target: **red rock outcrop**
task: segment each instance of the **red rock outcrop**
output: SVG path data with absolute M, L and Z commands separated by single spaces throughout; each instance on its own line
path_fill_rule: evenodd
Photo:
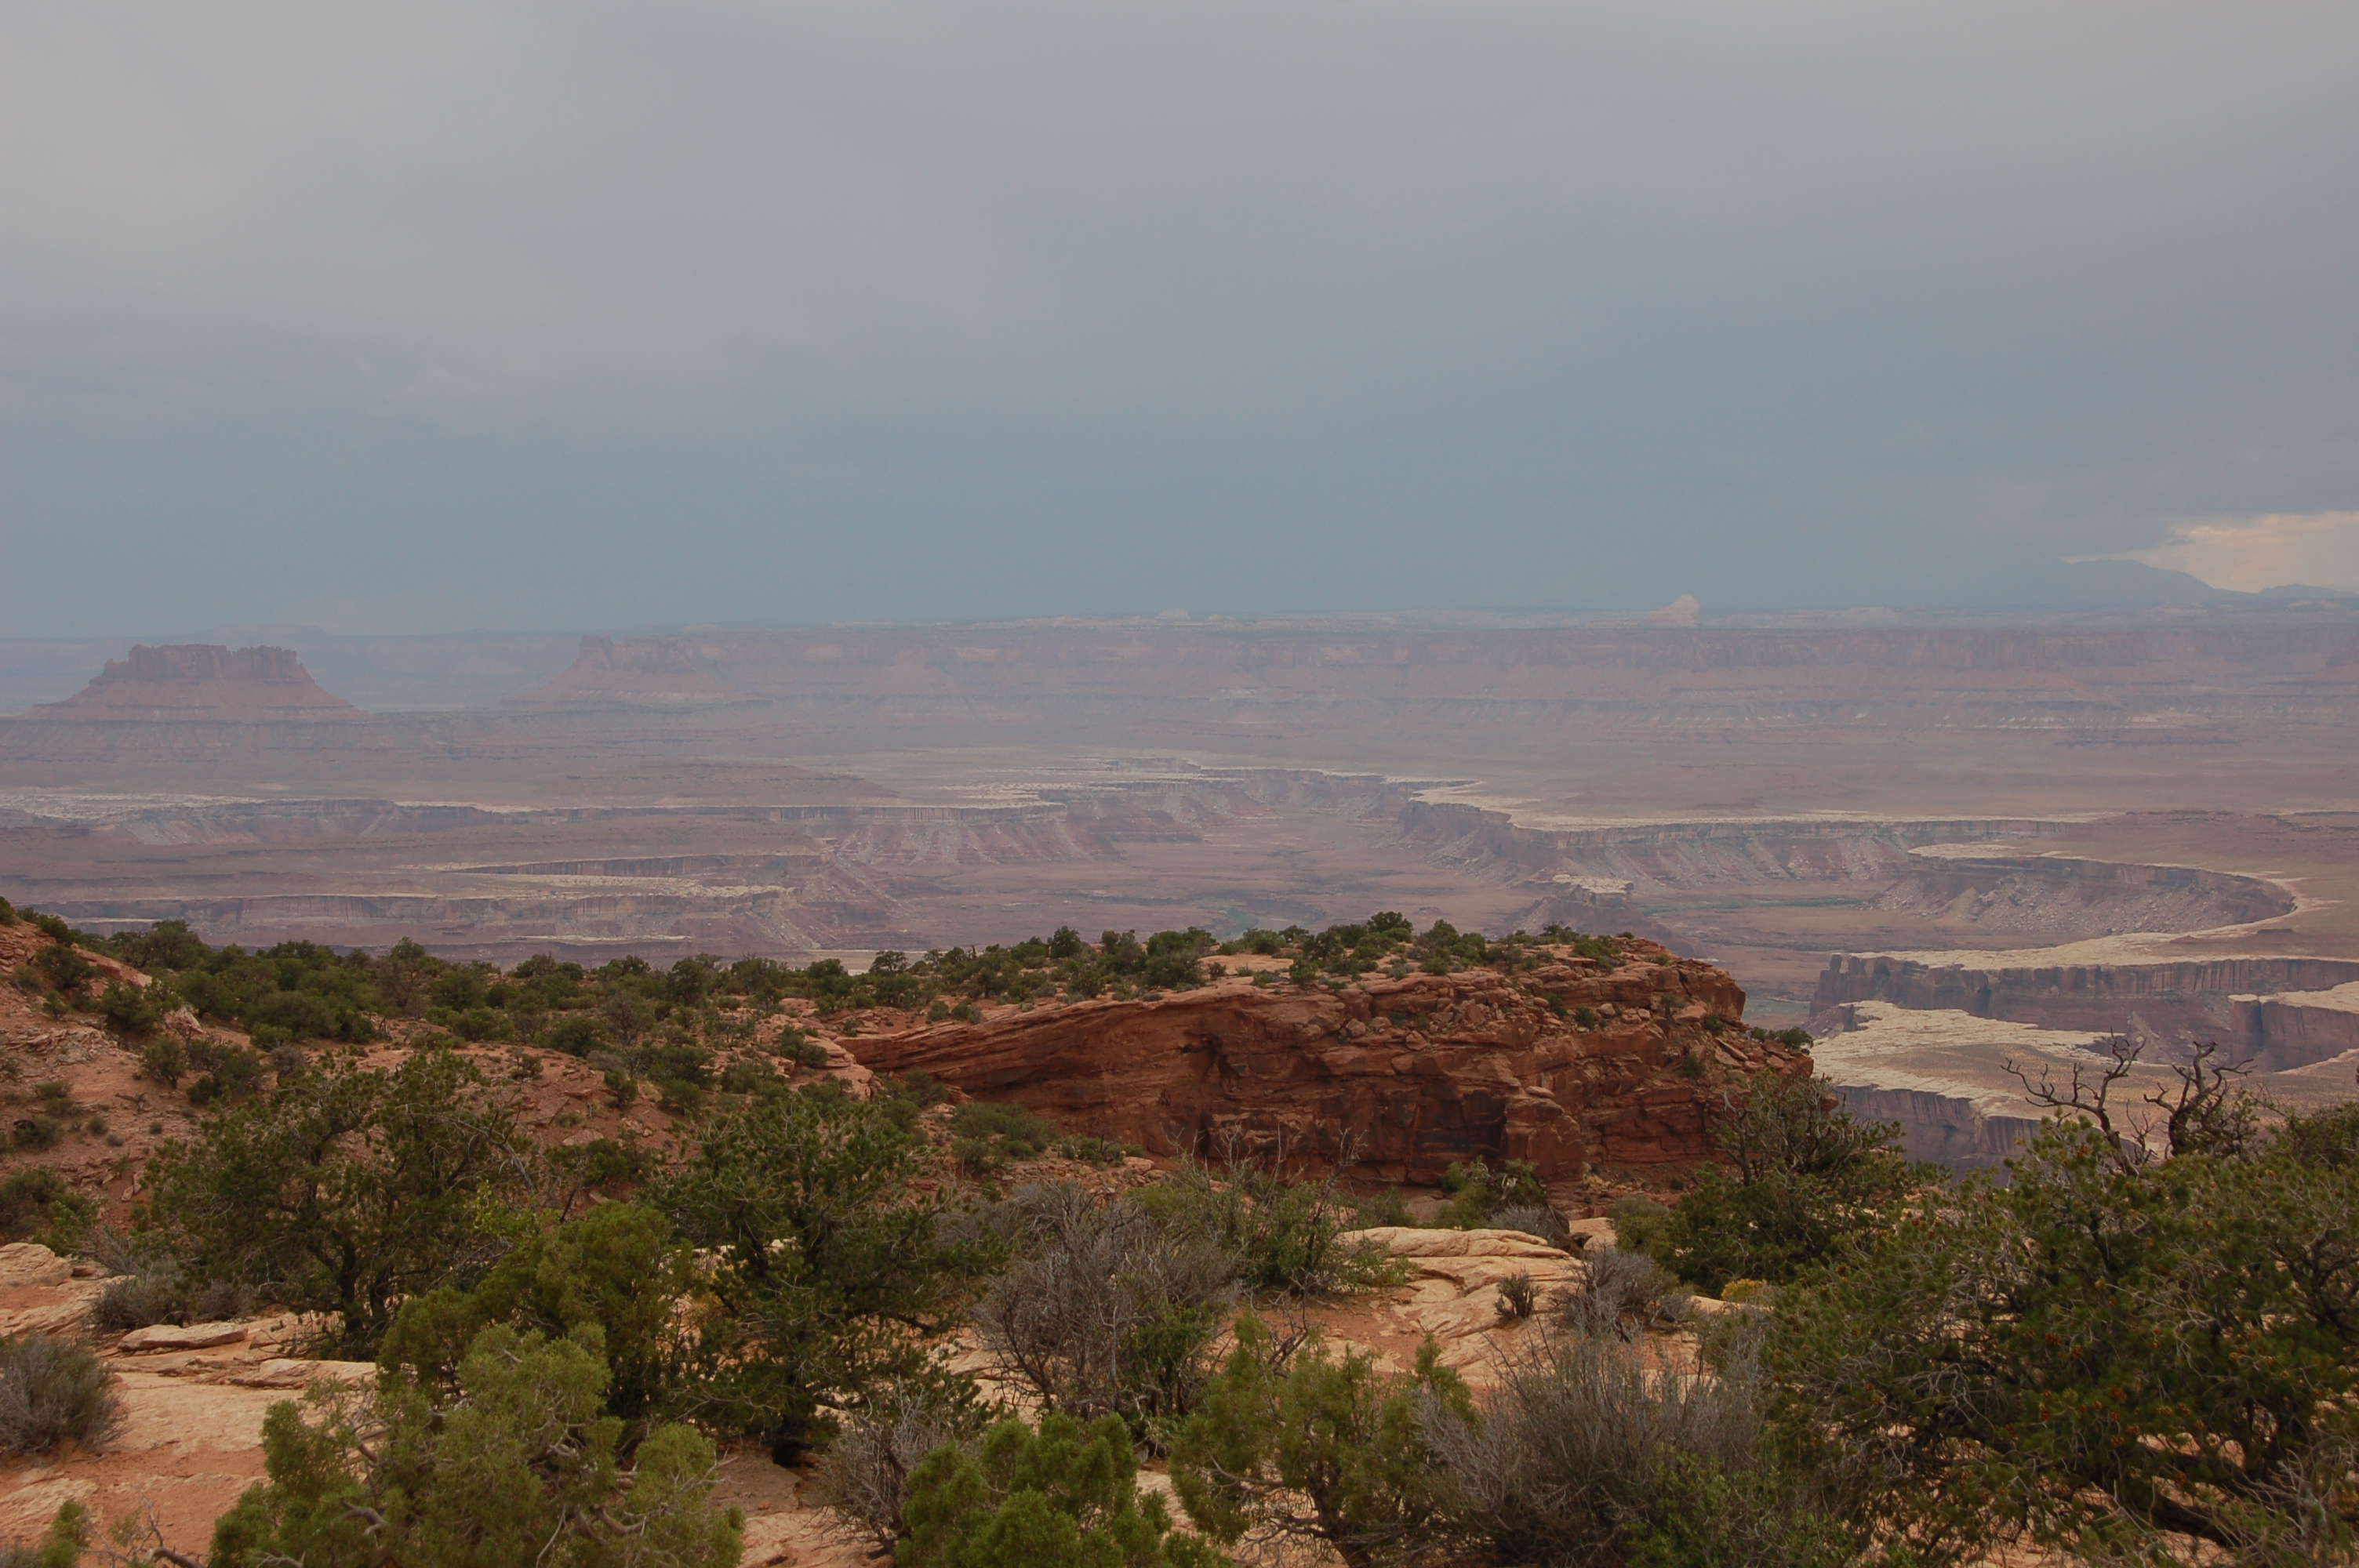
M 845 1040 L 870 1068 L 897 1074 L 919 1068 L 976 1098 L 1016 1102 L 1080 1131 L 1136 1143 L 1159 1155 L 1216 1152 L 1229 1139 L 1319 1166 L 1351 1152 L 1364 1173 L 1388 1181 L 1435 1182 L 1453 1160 L 1530 1159 L 1550 1184 L 1571 1182 L 1591 1169 L 1681 1166 L 1714 1157 L 1706 1119 L 1726 1071 L 1807 1071 L 1807 1057 L 1705 1020 L 1740 1021 L 1745 994 L 1724 971 L 1638 941 L 1614 971 L 1563 955 L 1511 975 L 1488 968 L 1381 980 L 1339 990 L 1284 984 L 1261 989 L 1240 978 L 1150 1000 L 1084 1002 Z
M 65 701 L 38 707 L 36 717 L 47 720 L 272 724 L 291 721 L 352 721 L 368 718 L 363 711 L 317 686 L 291 649 L 264 646 L 233 650 L 218 644 L 135 646 L 125 660 L 110 660 L 84 689 Z

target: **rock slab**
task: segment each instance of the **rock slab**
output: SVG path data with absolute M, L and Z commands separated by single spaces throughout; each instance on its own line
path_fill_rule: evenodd
M 38 1243 L 21 1242 L 0 1246 L 0 1290 L 56 1286 L 65 1284 L 72 1277 L 72 1264 Z
M 247 1326 L 242 1323 L 217 1322 L 184 1325 L 158 1325 L 130 1331 L 118 1342 L 118 1349 L 126 1354 L 203 1349 L 246 1341 L 249 1332 Z

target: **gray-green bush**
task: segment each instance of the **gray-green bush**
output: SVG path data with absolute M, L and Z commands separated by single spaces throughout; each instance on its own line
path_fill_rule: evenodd
M 1106 1201 L 1071 1182 L 1021 1186 L 991 1217 L 1008 1240 L 1011 1260 L 977 1303 L 973 1315 L 984 1343 L 1006 1374 L 1032 1388 L 1048 1409 L 1087 1418 L 1113 1412 L 1141 1432 L 1152 1420 L 1185 1412 L 1211 1371 L 1209 1349 L 1240 1290 L 1241 1253 L 1214 1229 L 1173 1222 L 1127 1194 Z
M 120 1431 L 124 1417 L 113 1374 L 86 1344 L 37 1334 L 0 1339 L 0 1454 L 46 1452 L 69 1436 L 90 1449 L 99 1447 Z
M 1422 1406 L 1419 1433 L 1433 1459 L 1440 1511 L 1460 1533 L 1506 1561 L 1586 1568 L 1827 1568 L 1854 1560 L 1859 1545 L 1778 1462 L 1761 1408 L 1757 1364 L 1749 1356 L 1735 1358 L 1712 1377 L 1674 1377 L 1656 1368 L 1617 1337 L 1574 1331 L 1538 1339 L 1508 1361 L 1480 1413 L 1434 1399 Z

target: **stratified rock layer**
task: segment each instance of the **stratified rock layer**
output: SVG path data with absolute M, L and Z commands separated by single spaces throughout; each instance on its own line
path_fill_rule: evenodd
M 1218 1153 L 1232 1145 L 1321 1165 L 1351 1158 L 1362 1173 L 1390 1181 L 1430 1183 L 1467 1157 L 1531 1160 L 1550 1184 L 1570 1182 L 1594 1167 L 1638 1170 L 1712 1159 L 1707 1119 L 1729 1072 L 1807 1072 L 1808 1058 L 1738 1030 L 1745 995 L 1726 972 L 1642 942 L 1609 974 L 1586 959 L 1558 957 L 1510 976 L 1487 967 L 1342 989 L 1225 982 L 1147 1001 L 1091 1001 L 845 1041 L 867 1067 L 897 1075 L 919 1068 L 978 1098 L 1018 1102 L 1076 1130 L 1137 1143 L 1158 1155 Z
M 2210 1039 L 2269 1073 L 2317 1064 L 2359 1047 L 2359 964 L 2350 959 L 2282 956 L 2220 957 L 2158 959 L 2131 955 L 2118 961 L 2009 963 L 2002 954 L 1984 963 L 1932 960 L 1903 955 L 1836 955 L 1828 960 L 1814 998 L 1814 1030 L 1853 1004 L 1877 1000 L 1919 1011 L 1952 1011 L 1982 1018 L 2036 1023 L 2043 1028 L 2095 1030 L 2184 1042 Z

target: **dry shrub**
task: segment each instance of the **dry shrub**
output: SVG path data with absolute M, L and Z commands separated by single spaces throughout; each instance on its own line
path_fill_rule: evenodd
M 1374 1221 L 1343 1186 L 1339 1172 L 1351 1166 L 1356 1155 L 1348 1139 L 1326 1175 L 1312 1180 L 1288 1177 L 1284 1146 L 1264 1154 L 1249 1152 L 1234 1128 L 1218 1139 L 1218 1174 L 1212 1166 L 1191 1161 L 1169 1177 L 1133 1195 L 1171 1237 L 1215 1247 L 1235 1257 L 1238 1285 L 1257 1297 L 1282 1295 L 1300 1300 L 1403 1281 L 1407 1278 L 1384 1247 L 1351 1232 Z
M 154 1271 L 125 1275 L 110 1281 L 93 1308 L 92 1324 L 102 1333 L 122 1333 L 173 1320 L 181 1309 L 181 1284 L 177 1272 Z
M 46 1452 L 66 1436 L 95 1449 L 119 1432 L 125 1419 L 119 1398 L 113 1390 L 114 1377 L 86 1344 L 38 1335 L 0 1338 L 0 1454 Z
M 1763 1432 L 1750 1364 L 1724 1377 L 1669 1377 L 1651 1371 L 1620 1338 L 1559 1331 L 1509 1361 L 1483 1414 L 1471 1417 L 1430 1400 L 1420 1411 L 1420 1430 L 1433 1455 L 1450 1518 L 1513 1563 L 1555 1563 L 1568 1568 L 1622 1564 L 1635 1535 L 1679 1502 L 1690 1466 L 1733 1475 L 1756 1462 Z
M 223 1281 L 194 1281 L 179 1258 L 151 1239 L 125 1238 L 103 1229 L 95 1235 L 89 1252 L 113 1275 L 93 1308 L 92 1325 L 102 1333 L 121 1333 L 155 1325 L 228 1321 L 251 1316 L 257 1301 L 252 1287 Z
M 1607 1247 L 1593 1247 L 1584 1255 L 1588 1281 L 1584 1288 L 1569 1293 L 1562 1301 L 1561 1311 L 1567 1325 L 1577 1333 L 1596 1336 L 1615 1336 L 1631 1340 L 1651 1326 L 1668 1326 L 1683 1315 L 1686 1298 L 1674 1278 L 1645 1254 Z
M 1071 1182 L 1023 1185 L 1002 1206 L 997 1217 L 1013 1244 L 1014 1259 L 975 1308 L 975 1325 L 1002 1372 L 1030 1386 L 1047 1408 L 1086 1419 L 1105 1412 L 1118 1413 L 1136 1427 L 1155 1417 L 1184 1413 L 1212 1371 L 1208 1350 L 1238 1292 L 1239 1257 L 1212 1236 L 1164 1225 L 1128 1194 L 1104 1202 Z
M 190 1323 L 210 1323 L 235 1321 L 254 1316 L 257 1309 L 258 1298 L 253 1287 L 242 1283 L 222 1281 L 210 1281 L 196 1286 L 186 1298 L 184 1321 Z
M 903 1510 L 908 1497 L 910 1475 L 926 1456 L 943 1446 L 971 1447 L 980 1435 L 983 1413 L 974 1402 L 937 1382 L 906 1382 L 887 1387 L 864 1404 L 844 1415 L 836 1440 L 816 1464 L 815 1490 L 819 1504 L 852 1530 L 888 1552 L 903 1532 Z
M 1520 1231 L 1533 1236 L 1551 1246 L 1569 1251 L 1572 1249 L 1572 1238 L 1570 1224 L 1561 1214 L 1552 1206 L 1531 1205 L 1517 1205 L 1501 1208 L 1490 1216 L 1487 1224 L 1492 1228 Z

